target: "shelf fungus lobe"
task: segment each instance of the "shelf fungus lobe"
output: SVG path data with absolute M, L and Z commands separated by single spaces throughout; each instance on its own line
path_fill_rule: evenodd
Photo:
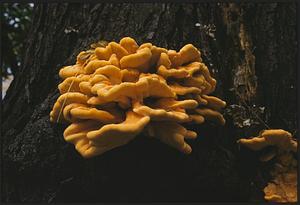
M 66 141 L 74 144 L 75 148 L 82 156 L 87 158 L 96 156 L 128 143 L 136 137 L 140 135 L 157 138 L 162 142 L 186 154 L 191 153 L 192 147 L 184 140 L 197 138 L 197 133 L 183 127 L 185 123 L 193 123 L 200 124 L 206 121 L 215 121 L 223 125 L 225 121 L 220 111 L 227 104 L 217 97 L 209 96 L 214 90 L 216 86 L 216 81 L 210 74 L 209 70 L 202 61 L 200 51 L 192 44 L 185 45 L 179 52 L 156 46 L 151 43 L 138 44 L 135 40 L 129 37 L 125 37 L 118 42 L 112 42 L 101 45 L 93 44 L 90 50 L 79 52 L 75 65 L 65 66 L 60 70 L 59 75 L 63 80 L 58 87 L 61 95 L 57 100 L 50 114 L 50 121 L 70 124 L 63 133 Z
M 280 129 L 273 129 L 271 130 L 264 130 L 260 132 L 259 136 L 248 139 L 241 139 L 237 142 L 255 151 L 261 150 L 267 147 L 272 146 L 276 148 L 265 154 L 259 159 L 262 161 L 268 161 L 275 158 L 275 162 L 274 166 L 271 171 L 272 180 L 270 181 L 264 189 L 265 196 L 264 197 L 266 201 L 275 202 L 297 202 L 297 161 L 292 154 L 297 152 L 297 141 L 293 139 L 292 135 L 288 132 L 284 130 Z

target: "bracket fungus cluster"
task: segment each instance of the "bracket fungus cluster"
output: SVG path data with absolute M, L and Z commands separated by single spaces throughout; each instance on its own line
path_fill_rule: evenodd
M 216 88 L 216 80 L 212 78 L 208 69 L 201 59 L 200 51 L 191 44 L 187 44 L 178 52 L 174 50 L 169 50 L 147 43 L 140 45 L 133 39 L 125 36 L 119 43 L 113 42 L 79 53 L 76 64 L 64 67 L 60 70 L 59 75 L 63 80 L 58 87 L 61 95 L 57 100 L 50 114 L 50 121 L 55 122 L 64 122 L 70 124 L 63 133 L 66 141 L 74 144 L 76 149 L 82 156 L 87 158 L 99 155 L 116 147 L 124 145 L 142 133 L 146 136 L 154 137 L 186 154 L 192 151 L 191 147 L 186 143 L 185 139 L 192 139 L 197 137 L 196 133 L 187 129 L 183 126 L 190 123 L 200 124 L 207 120 L 224 124 L 225 120 L 219 111 L 227 104 L 220 99 L 209 95 Z
M 264 130 L 256 137 L 248 139 L 240 139 L 238 142 L 252 150 L 256 151 L 264 149 L 266 147 L 273 146 L 278 149 L 272 150 L 264 155 L 259 159 L 262 161 L 268 161 L 272 159 L 272 158 L 276 158 L 276 162 L 271 172 L 272 180 L 264 189 L 265 197 L 266 201 L 277 202 L 297 202 L 297 160 L 293 157 L 293 153 L 297 153 L 297 141 L 293 139 L 291 134 L 285 130 L 279 129 L 273 130 Z

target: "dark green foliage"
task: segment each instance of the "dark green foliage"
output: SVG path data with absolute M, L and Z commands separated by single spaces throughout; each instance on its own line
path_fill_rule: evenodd
M 25 40 L 30 29 L 31 22 L 32 18 L 33 8 L 33 4 L 26 4 L 14 3 L 12 4 L 6 3 L 1 5 L 1 38 L 2 60 L 1 71 L 3 77 L 7 77 L 7 75 L 11 74 L 15 74 L 20 66 L 22 61 L 22 56 L 24 55 L 25 45 Z

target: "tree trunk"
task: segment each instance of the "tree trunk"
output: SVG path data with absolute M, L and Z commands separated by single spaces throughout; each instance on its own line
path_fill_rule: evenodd
M 293 133 L 297 130 L 296 105 L 296 3 L 237 4 L 219 3 L 179 4 L 163 3 L 119 4 L 40 4 L 36 6 L 32 27 L 27 42 L 27 49 L 22 65 L 6 94 L 2 108 L 3 180 L 2 200 L 6 202 L 34 201 L 53 202 L 124 202 L 128 201 L 159 202 L 168 202 L 259 201 L 263 200 L 263 188 L 268 181 L 267 165 L 258 162 L 256 153 L 238 147 L 236 140 L 242 137 L 256 136 L 260 130 L 268 127 L 285 129 Z M 200 49 L 203 60 L 218 83 L 216 90 L 213 94 L 228 102 L 224 113 L 227 123 L 222 127 L 207 123 L 194 128 L 198 133 L 198 138 L 191 142 L 194 151 L 189 155 L 184 155 L 158 141 L 139 136 L 129 144 L 91 159 L 84 159 L 77 153 L 72 145 L 65 142 L 63 138 L 64 125 L 49 123 L 49 113 L 59 94 L 57 86 L 60 81 L 58 71 L 62 66 L 74 64 L 80 51 L 89 49 L 89 45 L 99 40 L 118 41 L 125 36 L 130 36 L 139 43 L 150 42 L 161 47 L 177 50 L 187 43 L 191 43 Z

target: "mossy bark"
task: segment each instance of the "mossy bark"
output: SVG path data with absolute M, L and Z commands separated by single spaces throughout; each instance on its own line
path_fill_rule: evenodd
M 268 178 L 266 165 L 258 162 L 256 153 L 238 147 L 236 140 L 242 137 L 256 136 L 259 130 L 269 127 L 285 129 L 293 133 L 297 130 L 296 108 L 296 3 L 251 3 L 239 4 L 217 3 L 181 4 L 162 3 L 118 4 L 51 4 L 36 4 L 31 32 L 28 38 L 26 54 L 23 59 L 22 69 L 18 72 L 8 90 L 2 106 L 2 177 L 3 181 L 2 202 L 37 202 L 125 202 L 129 201 L 156 202 L 168 202 L 263 201 L 263 189 Z M 193 128 L 198 132 L 198 139 L 190 142 L 194 151 L 190 155 L 184 155 L 156 140 L 140 136 L 127 145 L 88 160 L 80 157 L 71 144 L 67 144 L 63 139 L 64 125 L 49 123 L 49 113 L 59 94 L 57 88 L 59 82 L 58 71 L 63 66 L 75 63 L 76 55 L 82 50 L 88 49 L 89 45 L 99 40 L 116 41 L 125 36 L 131 36 L 139 43 L 148 42 L 170 49 L 179 49 L 187 43 L 192 43 L 200 49 L 204 61 L 217 81 L 217 89 L 213 94 L 227 101 L 228 106 L 223 112 L 228 123 L 223 127 L 208 123 Z

